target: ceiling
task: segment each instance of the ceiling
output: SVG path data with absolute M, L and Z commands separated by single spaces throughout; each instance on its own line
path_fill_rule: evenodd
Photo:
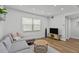
M 45 16 L 54 16 L 62 14 L 69 13 L 77 11 L 79 11 L 79 6 L 75 5 L 7 5 L 7 7 L 16 9 L 21 10 L 32 13 Z

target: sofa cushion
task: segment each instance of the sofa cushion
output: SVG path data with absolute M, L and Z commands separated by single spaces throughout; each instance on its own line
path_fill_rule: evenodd
M 0 44 L 0 53 L 8 53 L 7 49 L 6 48 L 2 42 Z
M 9 50 L 9 52 L 13 52 L 11 53 L 16 52 L 24 49 L 28 49 L 29 47 L 26 42 L 27 41 L 14 41 L 14 42 Z
M 12 32 L 14 33 L 10 33 L 10 36 L 14 42 L 15 41 L 21 39 L 22 36 L 21 33 L 17 32 Z
M 10 32 L 9 37 L 11 39 L 11 43 L 13 43 L 13 36 Z
M 5 37 L 7 38 L 4 40 L 3 39 L 3 43 L 7 49 L 11 49 L 10 48 L 12 44 L 11 41 L 9 37 Z

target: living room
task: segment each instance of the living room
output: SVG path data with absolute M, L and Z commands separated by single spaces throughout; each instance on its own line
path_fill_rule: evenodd
M 1 25 L 0 25 L 0 31 L 1 33 L 0 34 L 1 35 L 0 38 L 2 42 L 4 40 L 6 39 L 7 36 L 8 35 L 10 34 L 13 37 L 15 36 L 14 41 L 20 41 L 21 43 L 18 44 L 22 44 L 22 46 L 27 43 L 26 42 L 29 43 L 31 45 L 33 43 L 34 44 L 35 41 L 39 41 L 40 44 L 43 42 L 43 44 L 46 43 L 45 48 L 43 49 L 44 51 L 38 51 L 38 50 L 42 50 L 40 48 L 38 50 L 34 50 L 34 52 L 39 52 L 39 53 L 43 52 L 44 53 L 44 52 L 48 52 L 48 53 L 60 53 L 60 52 L 78 52 L 79 51 L 78 49 L 79 47 L 75 49 L 72 51 L 72 49 L 66 50 L 67 48 L 65 49 L 65 51 L 62 51 L 60 50 L 59 49 L 57 50 L 57 48 L 56 48 L 57 46 L 56 47 L 51 44 L 51 45 L 50 44 L 47 44 L 47 42 L 50 42 L 51 41 L 52 42 L 53 41 L 53 42 L 56 42 L 56 44 L 59 44 L 63 42 L 63 43 L 71 38 L 71 39 L 75 39 L 76 40 L 77 39 L 77 41 L 78 41 L 79 38 L 78 38 L 78 33 L 77 32 L 78 32 L 78 30 L 76 30 L 77 32 L 76 32 L 77 34 L 75 35 L 72 29 L 72 33 L 70 33 L 71 29 L 70 29 L 71 27 L 69 27 L 70 25 L 69 25 L 70 23 L 68 23 L 70 19 L 70 21 L 72 21 L 71 24 L 73 24 L 74 21 L 72 21 L 73 19 L 78 19 L 79 16 L 78 16 L 78 13 L 79 13 L 79 8 L 78 8 L 79 6 L 74 5 L 74 6 L 68 5 L 67 6 L 66 5 L 63 5 L 61 6 L 61 5 L 57 5 L 56 7 L 55 5 L 5 5 L 5 6 L 1 6 L 1 8 L 6 8 L 7 9 L 6 11 L 7 11 L 6 15 L 4 15 L 4 17 L 5 19 L 1 20 L 1 22 L 0 22 Z M 29 51 L 30 49 L 29 48 L 32 48 L 28 46 L 28 44 L 27 44 L 28 48 L 27 49 L 24 48 L 20 50 L 24 50 L 24 51 L 21 51 L 20 53 L 24 52 L 23 53 L 32 53 L 33 51 Z M 75 25 L 72 26 L 73 29 L 75 30 L 74 28 L 75 28 Z M 42 40 L 43 38 L 44 42 L 43 41 L 39 41 L 40 38 Z M 48 45 L 48 51 L 47 51 L 47 49 L 45 49 L 45 48 L 47 48 L 47 45 Z M 16 51 L 9 51 L 9 52 L 12 52 L 12 53 Z M 79 23 L 78 20 L 77 20 L 77 22 L 75 21 L 76 23 Z M 20 36 L 21 38 L 16 37 L 16 36 Z M 21 45 L 18 46 L 18 48 L 15 48 L 18 49 Z M 38 42 L 37 43 L 35 43 L 35 45 L 38 44 Z M 55 38 L 51 38 L 55 36 Z M 5 43 L 2 44 L 7 45 Z M 32 46 L 33 49 L 34 49 L 34 47 Z M 51 34 L 51 33 L 54 33 L 54 34 Z M 72 47 L 73 48 L 76 46 Z M 72 11 L 70 9 L 72 9 Z M 74 26 L 74 28 L 73 27 Z M 71 35 L 71 34 L 73 34 Z M 47 40 L 47 39 L 49 39 Z M 27 41 L 25 42 L 25 41 Z M 61 42 L 61 41 L 63 41 Z M 79 43 L 77 42 L 77 43 Z M 75 45 L 73 44 L 73 45 Z M 65 47 L 65 45 L 64 46 Z M 50 46 L 52 46 L 50 47 Z M 76 51 L 76 50 L 78 50 Z M 67 19 L 68 19 L 68 20 Z M 66 20 L 67 20 L 67 21 Z M 78 25 L 78 24 L 77 24 Z M 52 31 L 51 30 L 52 30 Z M 46 42 L 45 41 L 46 41 Z M 71 41 L 72 42 L 72 41 Z M 29 42 L 30 42 L 30 43 Z M 40 43 L 41 42 L 41 43 Z M 59 42 L 60 42 L 60 43 Z M 23 43 L 23 44 L 22 43 Z M 50 45 L 50 46 L 49 46 Z M 24 46 L 25 47 L 25 46 Z M 36 48 L 35 48 L 36 49 Z M 63 49 L 63 48 L 62 48 Z M 25 49 L 25 50 L 24 49 Z M 32 49 L 31 49 L 32 50 Z M 45 50 L 44 49 L 45 49 Z M 29 51 L 29 52 L 28 51 Z

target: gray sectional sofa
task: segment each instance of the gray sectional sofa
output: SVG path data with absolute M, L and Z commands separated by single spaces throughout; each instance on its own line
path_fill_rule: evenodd
M 23 53 L 22 52 L 24 53 L 28 53 L 33 52 L 28 45 L 26 41 L 13 41 L 13 40 L 9 34 L 6 38 L 0 41 L 0 53 L 21 53 L 19 52 Z

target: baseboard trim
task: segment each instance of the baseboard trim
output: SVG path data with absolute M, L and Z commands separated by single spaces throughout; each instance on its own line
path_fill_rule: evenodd
M 76 38 L 72 37 L 70 39 L 69 37 L 69 41 L 71 39 L 79 40 L 79 38 Z

